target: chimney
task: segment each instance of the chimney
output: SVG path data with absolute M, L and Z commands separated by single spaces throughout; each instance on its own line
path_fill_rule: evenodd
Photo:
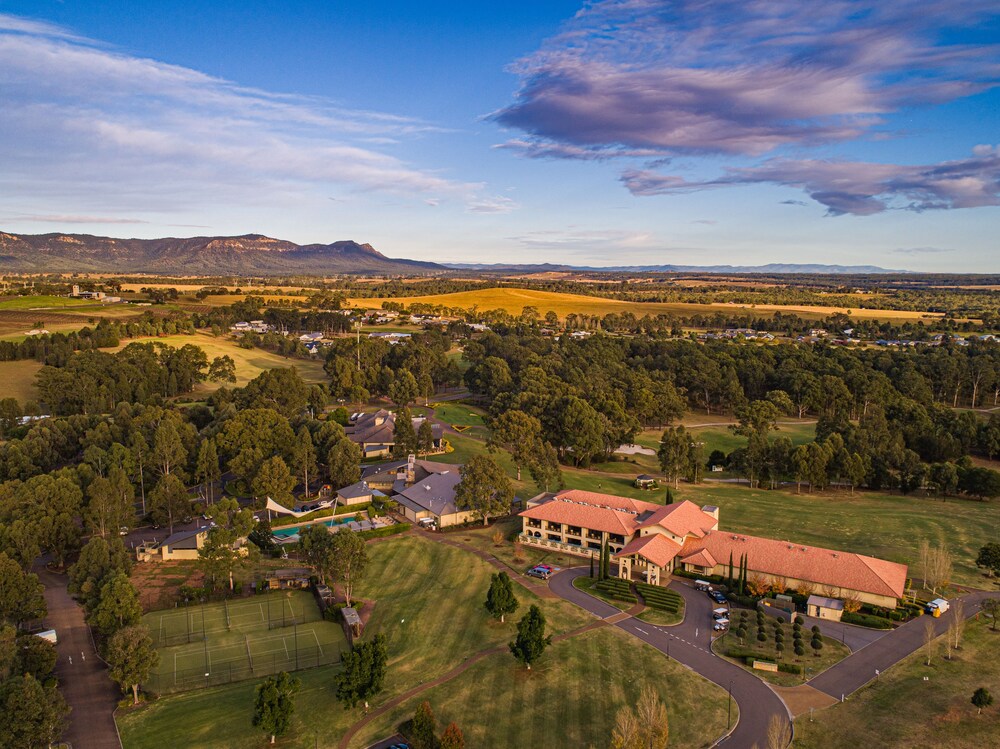
M 406 482 L 410 486 L 415 480 L 415 454 L 409 454 L 407 459 Z

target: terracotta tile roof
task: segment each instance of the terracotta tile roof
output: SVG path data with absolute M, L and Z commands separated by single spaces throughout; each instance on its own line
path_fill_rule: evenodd
M 659 567 L 666 567 L 681 549 L 681 545 L 660 534 L 652 534 L 642 537 L 636 537 L 623 548 L 615 557 L 629 556 L 636 553 Z
M 639 527 L 659 526 L 682 538 L 691 535 L 701 538 L 717 524 L 716 519 L 701 510 L 697 505 L 685 500 L 680 502 L 658 507 L 648 519 L 640 522 Z
M 707 549 L 702 549 L 695 553 L 681 559 L 682 563 L 691 564 L 702 567 L 714 568 L 718 562 Z
M 688 539 L 681 554 L 684 559 L 703 551 L 708 551 L 716 560 L 728 560 L 731 552 L 734 560 L 739 560 L 745 552 L 749 570 L 784 577 L 810 581 L 818 585 L 826 585 L 878 595 L 901 598 L 904 592 L 907 569 L 905 565 L 852 553 L 721 531 L 713 531 L 701 539 Z
M 520 516 L 556 523 L 561 523 L 614 534 L 627 536 L 635 532 L 634 516 L 623 512 L 601 507 L 584 505 L 575 505 L 570 502 L 553 499 L 524 511 Z
M 635 499 L 579 490 L 564 490 L 520 514 L 525 517 L 570 525 L 627 536 L 636 533 L 640 527 L 659 525 L 677 536 L 682 538 L 688 535 L 702 536 L 718 522 L 691 502 L 685 501 L 665 506 Z

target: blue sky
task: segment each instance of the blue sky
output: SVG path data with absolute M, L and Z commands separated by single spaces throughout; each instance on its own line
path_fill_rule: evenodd
M 390 256 L 462 262 L 566 262 L 585 265 L 804 262 L 860 264 L 933 271 L 1000 272 L 1000 11 L 994 2 L 959 0 L 941 6 L 908 0 L 877 4 L 834 0 L 820 4 L 776 0 L 539 2 L 201 2 L 0 0 L 0 229 L 24 233 L 71 232 L 143 237 L 260 233 L 300 242 L 368 241 Z

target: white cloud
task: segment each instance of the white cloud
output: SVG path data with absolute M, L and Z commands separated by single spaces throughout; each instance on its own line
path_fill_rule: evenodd
M 221 203 L 302 202 L 335 185 L 350 191 L 380 191 L 423 200 L 454 200 L 473 210 L 511 210 L 513 202 L 488 196 L 484 184 L 456 181 L 437 171 L 421 168 L 376 149 L 442 130 L 432 124 L 392 114 L 344 108 L 326 99 L 269 92 L 242 86 L 192 69 L 110 50 L 50 24 L 0 13 L 0 157 L 5 165 L 0 180 L 0 195 L 15 196 L 22 205 L 63 199 L 82 215 L 109 210 L 183 209 Z

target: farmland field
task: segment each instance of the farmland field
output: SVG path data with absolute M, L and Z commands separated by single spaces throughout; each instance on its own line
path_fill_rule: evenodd
M 995 657 L 1000 641 L 1000 632 L 990 631 L 986 619 L 970 619 L 961 647 L 950 661 L 943 657 L 943 645 L 939 639 L 937 653 L 928 667 L 921 652 L 914 654 L 841 704 L 836 704 L 811 716 L 803 715 L 795 722 L 795 746 L 804 749 L 852 749 L 859 746 L 876 746 L 886 749 L 976 749 L 1000 745 L 1000 722 L 996 703 L 979 715 L 971 702 L 972 691 L 984 686 L 996 697 L 1000 692 L 1000 661 Z
M 35 386 L 35 378 L 42 365 L 34 360 L 20 360 L 0 362 L 0 398 L 12 397 L 18 399 L 22 404 L 27 400 L 37 399 L 37 392 Z
M 681 315 L 710 314 L 743 309 L 758 314 L 781 312 L 794 313 L 806 318 L 819 320 L 835 313 L 850 313 L 852 318 L 901 321 L 939 318 L 942 314 L 913 311 L 856 309 L 818 306 L 719 303 L 707 304 L 683 303 L 633 302 L 573 294 L 504 287 L 455 293 L 388 299 L 349 299 L 349 306 L 368 308 L 379 307 L 383 301 L 430 304 L 452 308 L 469 309 L 476 307 L 480 310 L 502 309 L 514 315 L 520 314 L 524 306 L 534 306 L 541 315 L 553 310 L 561 319 L 571 313 L 585 314 L 602 316 L 609 313 L 631 312 L 637 316 L 667 314 Z

